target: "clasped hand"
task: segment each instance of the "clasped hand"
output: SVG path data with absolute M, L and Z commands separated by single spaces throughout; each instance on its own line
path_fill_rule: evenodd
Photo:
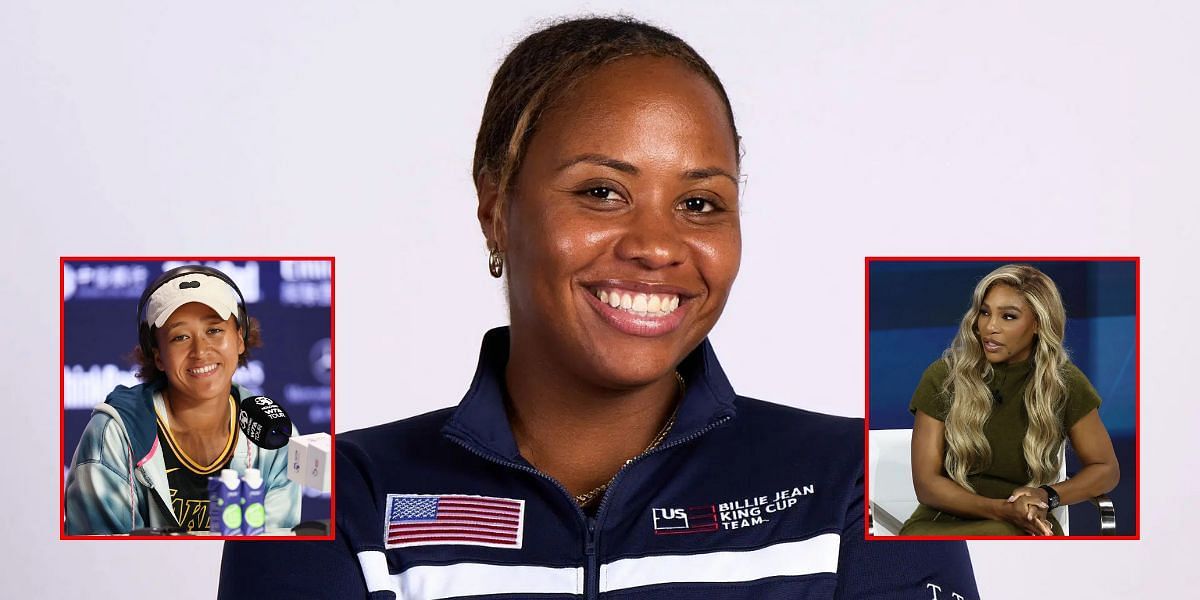
M 1046 492 L 1038 488 L 1020 487 L 1015 489 L 1000 509 L 1000 518 L 1026 531 L 1029 535 L 1042 536 L 1053 536 L 1053 530 L 1047 517 L 1048 511 Z

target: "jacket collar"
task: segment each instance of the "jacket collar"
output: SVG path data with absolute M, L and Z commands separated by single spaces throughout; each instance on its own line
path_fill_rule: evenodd
M 509 327 L 499 327 L 486 333 L 482 343 L 477 369 L 470 387 L 442 430 L 445 435 L 462 439 L 476 449 L 495 454 L 512 461 L 521 460 L 508 420 L 505 404 L 504 374 L 509 352 Z M 676 414 L 676 422 L 664 444 L 696 434 L 716 422 L 734 416 L 736 396 L 707 338 L 681 362 L 678 370 L 685 380 L 686 392 Z

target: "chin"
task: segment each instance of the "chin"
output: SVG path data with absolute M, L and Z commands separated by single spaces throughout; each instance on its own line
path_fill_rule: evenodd
M 606 360 L 601 357 L 594 369 L 600 381 L 617 388 L 627 388 L 641 386 L 651 383 L 672 372 L 674 368 L 673 362 L 664 358 L 656 359 L 647 357 L 642 361 L 635 357 L 626 356 L 618 360 Z

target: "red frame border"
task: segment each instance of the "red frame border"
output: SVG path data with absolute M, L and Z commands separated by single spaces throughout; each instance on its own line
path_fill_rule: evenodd
M 864 314 L 864 381 L 865 385 L 863 442 L 864 446 L 864 539 L 868 541 L 961 540 L 1034 540 L 1051 541 L 1074 540 L 1141 540 L 1140 515 L 1142 507 L 1140 488 L 1142 472 L 1140 456 L 1141 428 L 1140 392 L 1141 388 L 1140 365 L 1140 320 L 1141 316 L 1140 291 L 1140 256 L 1039 256 L 1003 257 L 981 256 L 976 257 L 960 256 L 867 256 L 864 260 Z M 870 467 L 869 463 L 870 399 L 870 267 L 872 262 L 1103 262 L 1133 262 L 1135 275 L 1134 340 L 1135 385 L 1134 389 L 1135 411 L 1135 462 L 1137 467 L 1134 484 L 1136 510 L 1134 516 L 1134 535 L 1099 536 L 1095 535 L 1058 537 L 1004 536 L 879 536 L 870 534 Z
M 335 539 L 336 499 L 336 453 L 331 455 L 330 534 L 323 536 L 210 536 L 176 535 L 152 536 L 116 535 L 67 535 L 65 529 L 65 377 L 65 262 L 88 262 L 195 261 L 199 262 L 218 261 L 246 262 L 251 261 L 330 261 L 330 335 L 331 357 L 330 382 L 330 423 L 331 449 L 336 447 L 335 421 L 336 371 L 335 311 L 336 288 L 336 259 L 332 256 L 189 256 L 59 256 L 60 285 L 58 294 L 60 335 L 59 361 L 60 397 L 59 450 L 57 467 L 59 474 L 59 540 L 189 540 L 249 541 L 266 540 L 289 541 L 330 541 Z

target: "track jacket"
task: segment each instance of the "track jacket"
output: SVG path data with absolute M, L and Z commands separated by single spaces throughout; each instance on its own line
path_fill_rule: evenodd
M 132 387 L 117 386 L 104 402 L 95 407 L 74 454 L 66 486 L 66 531 L 68 535 L 110 534 L 125 533 L 144 527 L 177 527 L 178 522 L 171 508 L 171 500 L 163 456 L 160 452 L 154 406 L 164 384 L 161 380 Z M 259 469 L 269 490 L 264 500 L 267 529 L 292 527 L 299 522 L 301 488 L 287 478 L 287 449 L 267 450 L 248 444 L 239 428 L 235 451 L 230 467 L 243 474 L 248 465 Z M 237 401 L 242 397 L 241 389 L 235 384 L 230 390 Z
M 592 517 L 578 508 L 569 492 L 520 457 L 503 408 L 503 376 L 508 350 L 508 331 L 502 328 L 486 334 L 475 379 L 459 407 L 336 436 L 337 539 L 332 542 L 226 542 L 219 598 L 358 598 L 411 600 L 560 598 L 757 600 L 859 598 L 973 600 L 978 597 L 966 545 L 961 542 L 864 541 L 862 420 L 817 414 L 735 395 L 706 340 L 679 367 L 688 384 L 672 431 L 659 447 L 623 467 Z

